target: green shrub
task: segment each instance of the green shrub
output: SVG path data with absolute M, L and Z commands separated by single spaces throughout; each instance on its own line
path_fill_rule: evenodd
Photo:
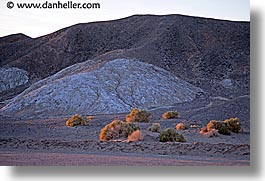
M 150 126 L 148 130 L 154 132 L 160 132 L 160 123 L 153 123 L 151 127 Z
M 128 123 L 124 122 L 125 132 L 125 134 L 126 138 L 127 136 L 132 134 L 134 131 L 139 130 L 140 130 L 140 127 L 139 126 L 135 124 L 130 122 L 131 123 Z
M 150 120 L 151 113 L 147 111 L 136 108 L 135 108 L 131 110 L 130 114 L 126 115 L 126 122 L 149 122 Z
M 177 133 L 175 129 L 171 128 L 167 128 L 166 130 L 161 132 L 159 136 L 160 142 L 186 142 L 186 141 L 183 135 Z
M 101 129 L 100 136 L 100 140 L 103 141 L 108 141 L 113 139 L 117 139 L 123 137 L 127 137 L 133 133 L 134 131 L 139 130 L 140 130 L 139 126 L 136 125 L 132 123 L 127 123 L 120 120 L 115 120 L 113 121 L 105 126 L 105 127 Z
M 230 135 L 230 130 L 228 128 L 227 124 L 225 122 L 212 120 L 207 124 L 206 129 L 207 127 L 207 132 L 212 131 L 210 130 L 214 129 L 218 130 L 218 133 L 225 135 Z
M 84 117 L 82 117 L 77 114 L 74 115 L 66 121 L 66 126 L 72 127 L 80 125 L 86 125 L 88 124 L 88 120 Z
M 169 111 L 165 112 L 162 116 L 163 119 L 173 119 L 178 118 L 179 114 L 177 111 Z
M 200 132 L 200 133 L 205 134 L 213 130 L 217 130 L 218 132 L 219 133 L 225 135 L 230 135 L 231 132 L 238 133 L 239 133 L 241 129 L 241 125 L 238 118 L 231 118 L 223 121 L 218 121 L 212 120 L 207 124 L 206 128 L 202 129 Z
M 239 119 L 237 118 L 232 118 L 224 120 L 224 124 L 225 122 L 229 130 L 235 133 L 239 133 L 240 129 L 241 131 L 241 126 L 239 122 Z

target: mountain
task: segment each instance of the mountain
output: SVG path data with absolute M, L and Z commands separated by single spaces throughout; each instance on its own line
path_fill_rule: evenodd
M 38 38 L 31 38 L 21 34 L 12 35 L 0 38 L 0 65 L 2 69 L 13 67 L 26 71 L 29 78 L 28 82 L 15 88 L 0 91 L 0 100 L 10 99 L 27 88 L 34 83 L 44 78 L 49 77 L 67 67 L 84 61 L 91 60 L 91 66 L 95 66 L 99 60 L 104 61 L 111 61 L 115 59 L 135 59 L 164 69 L 176 76 L 196 86 L 201 88 L 210 95 L 220 95 L 228 97 L 232 97 L 249 94 L 249 88 L 250 26 L 250 22 L 237 22 L 194 17 L 178 15 L 165 15 L 161 16 L 151 15 L 137 15 L 112 21 L 78 24 Z M 1 82 L 6 82 L 1 75 Z
M 64 116 L 69 116 L 78 112 L 84 115 L 97 114 L 105 114 L 126 112 L 135 107 L 146 109 L 153 107 L 157 107 L 190 101 L 196 98 L 196 96 L 204 92 L 200 89 L 176 77 L 169 72 L 165 70 L 149 64 L 133 60 L 117 59 L 107 62 L 101 63 L 92 70 L 88 62 L 80 63 L 65 69 L 50 77 L 36 83 L 19 95 L 14 98 L 11 102 L 1 109 L 0 113 L 4 115 L 11 115 L 19 117 L 31 117 Z
M 103 114 L 127 112 L 133 107 L 137 107 L 145 109 L 163 107 L 191 101 L 201 96 L 226 100 L 235 100 L 239 97 L 248 97 L 249 93 L 250 65 L 249 59 L 250 53 L 249 43 L 250 39 L 249 22 L 238 22 L 174 15 L 157 16 L 153 15 L 137 15 L 112 21 L 78 24 L 38 38 L 31 38 L 21 33 L 0 38 L 0 99 L 2 104 L 0 114 L 23 117 L 68 116 L 75 113 L 88 114 Z

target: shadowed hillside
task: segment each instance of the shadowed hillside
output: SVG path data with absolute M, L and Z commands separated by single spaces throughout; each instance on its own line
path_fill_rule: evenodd
M 58 31 L 51 34 L 34 39 L 21 34 L 12 35 L 0 38 L 0 67 L 15 67 L 28 71 L 29 81 L 27 84 L 19 86 L 10 90 L 5 90 L 0 93 L 0 100 L 4 100 L 12 97 L 22 91 L 36 81 L 52 75 L 60 70 L 76 63 L 92 60 L 91 66 L 94 66 L 93 61 L 97 64 L 99 60 L 109 61 L 120 58 L 135 59 L 160 67 L 168 71 L 186 81 L 202 89 L 210 94 L 232 97 L 247 94 L 249 94 L 249 58 L 250 26 L 249 22 L 239 22 L 225 21 L 176 15 L 159 16 L 151 15 L 137 15 L 118 20 L 105 22 L 99 22 L 75 25 Z

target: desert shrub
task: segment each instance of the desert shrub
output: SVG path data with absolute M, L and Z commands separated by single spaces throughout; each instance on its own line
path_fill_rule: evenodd
M 100 140 L 103 141 L 108 141 L 112 139 L 118 139 L 116 138 L 126 137 L 132 134 L 134 131 L 139 130 L 140 130 L 139 126 L 136 125 L 132 123 L 127 123 L 120 120 L 115 120 L 113 121 L 105 126 L 105 127 L 101 129 L 100 136 Z
M 171 128 L 167 128 L 167 129 L 161 132 L 159 136 L 160 142 L 186 142 L 186 141 L 183 135 L 177 133 L 175 129 Z
M 207 127 L 204 127 L 200 129 L 200 134 L 204 134 L 207 133 Z
M 218 131 L 218 133 L 225 135 L 230 135 L 231 132 L 238 133 L 239 133 L 242 128 L 241 129 L 241 124 L 239 123 L 239 119 L 237 118 L 231 118 L 223 121 L 219 121 L 211 120 L 207 125 L 205 131 L 205 128 L 201 129 L 200 133 L 204 134 L 214 129 Z
M 74 115 L 66 121 L 66 126 L 72 127 L 80 125 L 86 125 L 88 124 L 88 120 L 84 117 L 82 117 L 77 114 Z
M 186 128 L 186 127 L 183 123 L 179 123 L 176 125 L 176 129 L 179 130 L 185 130 Z
M 232 118 L 224 120 L 224 124 L 225 122 L 229 130 L 235 133 L 239 133 L 240 129 L 241 131 L 241 126 L 239 122 L 239 119 L 237 118 Z
M 129 134 L 130 135 L 137 130 L 140 130 L 140 127 L 139 126 L 135 124 L 130 122 L 131 123 L 128 123 L 124 122 L 125 132 L 125 134 L 126 138 Z
M 163 119 L 171 119 L 178 118 L 179 114 L 177 111 L 169 111 L 165 112 L 162 116 Z
M 144 137 L 140 130 L 137 130 L 133 132 L 129 135 L 128 136 L 128 140 L 129 142 L 136 141 L 143 141 Z
M 212 131 L 210 130 L 214 129 L 218 130 L 218 133 L 225 135 L 230 135 L 230 130 L 228 128 L 227 124 L 225 122 L 212 120 L 207 124 L 206 129 L 207 127 L 207 132 Z
M 160 123 L 153 123 L 151 127 L 150 126 L 148 130 L 154 132 L 159 132 L 160 130 Z
M 218 136 L 218 130 L 214 129 L 212 129 L 204 134 L 208 137 L 209 137 L 209 138 Z
M 122 137 L 120 136 L 125 136 L 124 127 L 124 122 L 119 120 L 115 120 L 105 126 L 101 131 L 100 134 L 100 140 L 103 141 L 107 141 L 112 139 Z
M 126 122 L 149 122 L 150 120 L 151 113 L 147 111 L 136 108 L 135 108 L 131 110 L 130 114 L 126 115 Z

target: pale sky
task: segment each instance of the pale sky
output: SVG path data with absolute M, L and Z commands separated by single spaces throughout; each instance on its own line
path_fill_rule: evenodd
M 185 15 L 205 17 L 238 21 L 250 21 L 250 7 L 249 0 L 72 0 L 72 2 L 82 3 L 85 2 L 96 2 L 100 3 L 101 7 L 100 9 L 19 9 L 15 6 L 14 8 L 10 9 L 7 8 L 7 2 L 13 1 L 15 4 L 21 2 L 25 3 L 30 2 L 44 3 L 46 0 L 0 0 L 0 37 L 16 33 L 23 33 L 32 37 L 36 37 L 51 33 L 62 28 L 79 23 L 83 23 L 117 19 L 136 14 L 155 14 L 159 15 L 172 14 L 181 14 Z M 58 0 L 48 0 L 50 2 L 57 2 Z M 62 3 L 70 0 L 60 0 Z

